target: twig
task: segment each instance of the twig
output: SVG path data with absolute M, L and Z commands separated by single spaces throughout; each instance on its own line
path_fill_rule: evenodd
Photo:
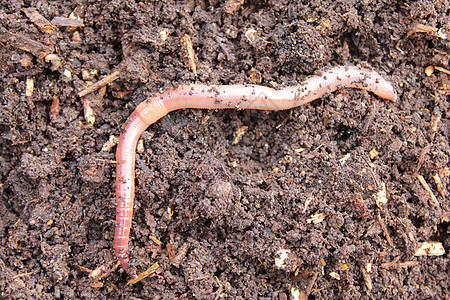
M 372 290 L 372 281 L 370 276 L 366 270 L 363 266 L 360 266 L 360 269 L 363 275 L 364 281 L 366 286 L 369 291 Z
M 448 70 L 444 68 L 437 66 L 436 66 L 433 68 L 444 73 L 450 75 L 450 70 Z
M 218 290 L 216 291 L 216 295 L 214 299 L 215 300 L 219 299 L 220 296 L 223 290 L 223 286 L 218 278 L 218 277 L 215 276 L 215 278 L 219 286 Z
M 130 279 L 127 284 L 127 285 L 134 284 L 142 280 L 155 272 L 159 267 L 158 261 L 145 271 L 141 273 L 137 276 L 137 278 Z
M 319 272 L 315 271 L 313 277 L 308 285 L 306 292 L 306 295 L 309 296 L 318 277 L 319 273 Z
M 381 267 L 387 269 L 391 268 L 392 267 L 397 264 L 398 260 L 399 261 L 401 257 L 400 255 L 396 257 L 392 261 L 381 264 Z
M 439 207 L 439 203 L 436 197 L 433 193 L 427 182 L 425 180 L 423 176 L 419 174 L 417 174 L 417 177 L 420 182 L 424 188 L 429 194 L 431 196 L 431 200 L 430 204 L 437 207 L 438 205 Z
M 382 229 L 385 235 L 389 245 L 392 247 L 393 247 L 393 244 L 389 234 L 386 226 L 379 213 L 378 216 L 377 215 L 381 228 L 382 226 Z
M 120 71 L 117 70 L 110 74 L 106 76 L 102 79 L 91 85 L 86 88 L 78 93 L 79 98 L 80 97 L 83 97 L 92 92 L 102 87 L 119 78 Z
M 425 155 L 433 145 L 434 144 L 429 144 L 422 149 L 420 154 L 418 163 L 415 172 L 413 173 L 417 176 L 418 173 L 423 164 Z

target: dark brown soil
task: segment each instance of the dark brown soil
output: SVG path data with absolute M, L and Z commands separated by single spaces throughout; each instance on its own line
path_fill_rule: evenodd
M 428 77 L 424 69 L 430 65 L 449 70 L 450 29 L 448 0 L 396 1 L 246 1 L 231 14 L 224 10 L 230 6 L 221 1 L 33 1 L 9 0 L 0 5 L 1 108 L 0 113 L 0 297 L 18 299 L 306 299 L 398 299 L 450 299 L 449 233 L 450 145 L 449 75 L 437 69 Z M 120 128 L 136 105 L 155 92 L 188 83 L 234 84 L 259 82 L 275 88 L 291 85 L 320 70 L 343 64 L 370 66 L 394 83 L 400 99 L 393 103 L 361 90 L 344 89 L 300 108 L 282 112 L 183 110 L 172 113 L 152 126 L 142 137 L 144 149 L 137 157 L 136 203 L 130 245 L 131 264 L 140 273 L 158 261 L 160 267 L 155 274 L 134 285 L 126 285 L 128 276 L 118 269 L 99 281 L 89 279 L 89 271 L 102 266 L 111 269 L 116 263 L 113 251 L 115 147 L 101 150 L 111 136 L 118 136 Z M 30 16 L 30 7 L 51 22 L 56 17 L 78 16 L 85 24 L 74 29 L 58 25 L 52 33 L 43 33 Z M 76 93 L 118 69 L 121 77 L 109 85 L 102 100 L 98 90 L 81 99 Z M 422 241 L 444 246 L 445 255 L 413 256 Z M 181 39 L 189 34 L 195 53 L 198 77 L 189 69 L 185 45 Z M 83 101 L 89 101 L 96 117 L 94 125 L 88 125 L 83 110 Z M 275 263 L 283 249 L 291 252 L 280 268 Z M 43 56 L 55 52 L 62 62 L 46 62 Z M 244 126 L 248 127 L 237 144 L 233 144 L 235 133 Z M 35 82 L 31 96 L 26 95 L 27 80 Z M 385 185 L 387 204 L 379 203 Z M 316 224 L 310 219 L 319 214 L 325 219 Z M 379 153 L 372 159 L 369 153 L 373 148 Z M 163 242 L 158 246 L 151 236 Z

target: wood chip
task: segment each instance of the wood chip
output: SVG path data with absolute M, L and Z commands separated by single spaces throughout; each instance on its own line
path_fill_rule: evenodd
M 162 243 L 161 241 L 154 236 L 149 236 L 149 239 L 153 241 L 156 245 L 161 245 Z
M 105 143 L 103 145 L 101 151 L 104 152 L 108 152 L 118 143 L 119 139 L 119 138 L 113 135 L 110 135 L 109 140 Z
M 412 29 L 408 32 L 407 37 L 407 38 L 411 36 L 412 34 L 417 33 L 429 33 L 435 37 L 443 39 L 447 39 L 447 36 L 442 29 L 439 29 L 435 27 L 422 24 L 418 23 L 417 23 L 413 25 Z
M 251 28 L 247 30 L 244 35 L 245 35 L 245 36 L 250 44 L 254 44 L 253 43 L 256 39 L 258 35 L 256 30 L 252 28 Z
M 82 20 L 78 18 L 69 18 L 57 16 L 56 18 L 55 16 L 51 22 L 53 25 L 63 27 L 71 27 L 73 28 L 80 27 L 84 26 L 83 20 Z
M 321 258 L 320 261 L 319 265 L 321 269 L 321 274 L 324 275 L 325 275 L 324 267 L 326 266 L 326 262 L 324 258 Z
M 89 272 L 89 278 L 92 280 L 91 285 L 93 287 L 100 287 L 103 285 L 99 283 L 99 279 L 100 280 L 108 276 L 112 273 L 120 266 L 120 262 L 118 260 L 110 270 L 106 265 L 103 265 L 99 267 L 92 271 L 86 268 L 82 267 L 79 268 L 83 270 Z
M 363 266 L 361 266 L 360 269 L 363 275 L 364 281 L 366 286 L 369 291 L 373 290 L 372 289 L 372 281 L 370 276 L 367 272 Z
M 397 263 L 397 266 L 400 267 L 407 267 L 419 265 L 419 262 L 417 261 L 407 261 L 405 262 Z
M 380 183 L 381 187 L 381 190 L 374 195 L 375 200 L 377 205 L 379 208 L 383 208 L 383 206 L 387 204 L 388 200 L 387 199 L 386 184 L 383 182 Z
M 299 154 L 306 150 L 306 148 L 297 148 L 293 150 L 295 151 L 294 152 L 298 154 Z
M 144 144 L 142 139 L 139 139 L 136 147 L 136 152 L 140 154 L 144 153 L 145 149 Z
M 197 75 L 197 70 L 195 60 L 195 52 L 194 52 L 191 39 L 189 35 L 184 35 L 181 40 L 181 42 L 185 47 L 186 53 L 187 51 L 188 63 L 188 69 L 192 71 L 196 77 Z
M 337 273 L 335 272 L 331 272 L 329 273 L 330 277 L 334 278 L 338 280 L 340 280 L 340 275 Z
M 445 167 L 439 170 L 439 176 L 441 177 L 445 177 L 450 176 L 450 169 L 449 167 Z
M 85 98 L 83 102 L 84 114 L 85 119 L 87 122 L 87 124 L 91 126 L 94 125 L 95 121 L 95 115 L 93 110 L 90 104 L 92 102 Z
M 443 243 L 431 241 L 430 242 L 426 242 L 418 243 L 418 247 L 415 253 L 414 252 L 414 256 L 440 256 L 445 254 L 445 250 L 442 244 Z
M 22 58 L 21 58 L 19 62 L 20 62 L 20 63 L 23 67 L 27 67 L 31 64 L 32 60 L 32 56 L 28 55 L 29 54 L 24 54 Z
M 342 158 L 339 159 L 340 166 L 341 165 L 342 167 L 345 163 L 350 157 L 351 156 L 350 153 L 345 154 Z
M 25 95 L 28 97 L 32 97 L 34 89 L 34 80 L 31 78 L 27 78 L 26 81 L 26 90 Z
M 136 283 L 151 275 L 156 272 L 156 271 L 159 267 L 159 265 L 157 262 L 154 264 L 149 268 L 145 271 L 137 275 L 137 278 L 130 279 L 127 283 L 127 285 L 131 285 Z
M 108 271 L 108 269 L 106 265 L 102 265 L 96 268 L 96 269 L 91 271 L 88 277 L 92 279 L 100 277 L 100 276 Z
M 432 75 L 434 71 L 434 67 L 433 65 L 429 65 L 429 66 L 425 68 L 425 72 L 426 76 L 430 76 Z
M 437 187 L 438 191 L 444 200 L 446 199 L 446 189 L 443 184 L 438 174 L 437 173 L 433 175 L 433 178 Z
M 72 79 L 72 74 L 70 70 L 66 69 L 65 69 L 63 73 L 68 79 Z
M 131 90 L 129 91 L 112 91 L 113 96 L 116 98 L 121 99 L 126 96 L 133 93 L 133 91 Z
M 286 263 L 285 265 L 285 260 L 288 258 L 291 251 L 290 249 L 279 249 L 276 253 L 277 256 L 278 254 L 278 257 L 275 257 L 274 262 L 275 260 L 275 266 L 278 268 L 283 269 L 287 267 Z
M 46 62 L 50 62 L 52 65 L 50 69 L 53 71 L 56 71 L 61 65 L 61 60 L 58 55 L 52 53 L 45 56 L 45 60 Z
M 378 156 L 379 152 L 374 148 L 369 152 L 369 155 L 372 160 L 377 156 Z
M 22 10 L 30 20 L 32 22 L 43 32 L 46 33 L 51 33 L 56 29 L 53 25 L 34 8 L 32 7 L 28 7 L 30 8 L 26 8 L 22 9 Z
M 79 42 L 81 41 L 81 37 L 79 32 L 77 31 L 75 31 L 72 36 L 72 41 L 75 42 Z
M 98 281 L 94 281 L 90 283 L 89 286 L 93 288 L 101 288 L 105 285 L 102 282 Z
M 53 97 L 53 99 L 49 114 L 51 122 L 53 123 L 57 121 L 58 120 L 58 116 L 60 111 L 59 99 L 57 97 Z
M 175 256 L 175 252 L 171 243 L 168 243 L 166 246 L 168 254 L 169 261 L 172 262 Z
M 439 206 L 439 203 L 436 197 L 433 193 L 427 182 L 425 180 L 423 176 L 419 174 L 417 174 L 417 177 L 419 181 L 430 196 L 431 199 L 430 204 L 436 207 Z
M 244 4 L 245 0 L 227 0 L 224 5 L 224 11 L 227 13 L 231 14 L 235 12 Z
M 301 293 L 299 289 L 292 287 L 291 286 L 290 294 L 291 292 L 292 299 L 296 300 L 307 299 L 305 298 L 301 298 L 300 293 Z
M 205 116 L 202 121 L 201 124 L 204 125 L 210 118 L 210 116 Z
M 257 84 L 261 84 L 262 80 L 262 76 L 261 72 L 260 72 L 257 70 L 253 68 L 250 71 L 250 77 L 254 83 L 255 82 Z
M 326 217 L 328 215 L 324 212 L 320 213 L 319 213 L 312 215 L 308 220 L 307 218 L 307 223 L 311 223 L 311 222 L 315 224 L 321 223 Z
M 234 134 L 234 138 L 232 142 L 233 146 L 234 145 L 238 144 L 242 137 L 245 133 L 248 128 L 248 126 L 241 126 Z
M 167 39 L 170 35 L 170 31 L 166 29 L 164 29 L 159 32 L 159 33 L 161 40 L 162 42 L 163 40 L 163 42 L 167 40 Z

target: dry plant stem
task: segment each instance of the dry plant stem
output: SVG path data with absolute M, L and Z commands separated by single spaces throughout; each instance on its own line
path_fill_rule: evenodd
M 83 97 L 92 92 L 102 87 L 119 78 L 120 76 L 120 71 L 114 71 L 114 72 L 106 76 L 102 79 L 84 89 L 78 93 L 78 95 L 79 97 Z
M 123 127 L 123 131 L 120 136 L 116 156 L 117 165 L 116 174 L 116 197 L 117 203 L 115 237 L 114 246 L 116 255 L 125 271 L 134 276 L 128 268 L 128 243 L 132 219 L 135 190 L 135 152 L 137 141 L 146 128 L 170 112 L 179 109 L 189 108 L 210 109 L 233 109 L 283 110 L 303 105 L 337 89 L 348 87 L 364 89 L 386 99 L 395 100 L 397 96 L 391 84 L 374 71 L 353 67 L 341 67 L 333 68 L 319 76 L 312 76 L 299 85 L 278 90 L 258 85 L 223 85 L 219 86 L 199 85 L 192 85 L 184 86 L 158 94 L 140 104 L 130 116 Z

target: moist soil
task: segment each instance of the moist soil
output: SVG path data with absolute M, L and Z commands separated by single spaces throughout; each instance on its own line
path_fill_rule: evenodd
M 185 1 L 9 1 L 2 1 L 0 9 L 1 108 L 0 115 L 0 296 L 13 299 L 226 299 L 450 299 L 449 289 L 449 135 L 450 131 L 449 90 L 450 1 Z M 128 275 L 117 267 L 113 249 L 115 218 L 115 142 L 125 121 L 136 106 L 154 93 L 185 84 L 259 84 L 277 89 L 297 83 L 334 65 L 368 65 L 393 83 L 400 99 L 391 103 L 363 90 L 343 89 L 301 107 L 285 111 L 225 110 L 178 110 L 159 120 L 142 135 L 136 162 L 136 199 L 130 243 L 130 264 L 139 274 L 158 262 L 157 270 L 138 283 L 127 285 Z M 82 98 L 77 95 L 80 91 L 117 70 L 120 78 Z M 438 248 L 422 256 L 415 255 L 426 241 Z M 191 42 L 194 61 L 187 54 Z M 55 24 L 46 25 L 37 15 Z

